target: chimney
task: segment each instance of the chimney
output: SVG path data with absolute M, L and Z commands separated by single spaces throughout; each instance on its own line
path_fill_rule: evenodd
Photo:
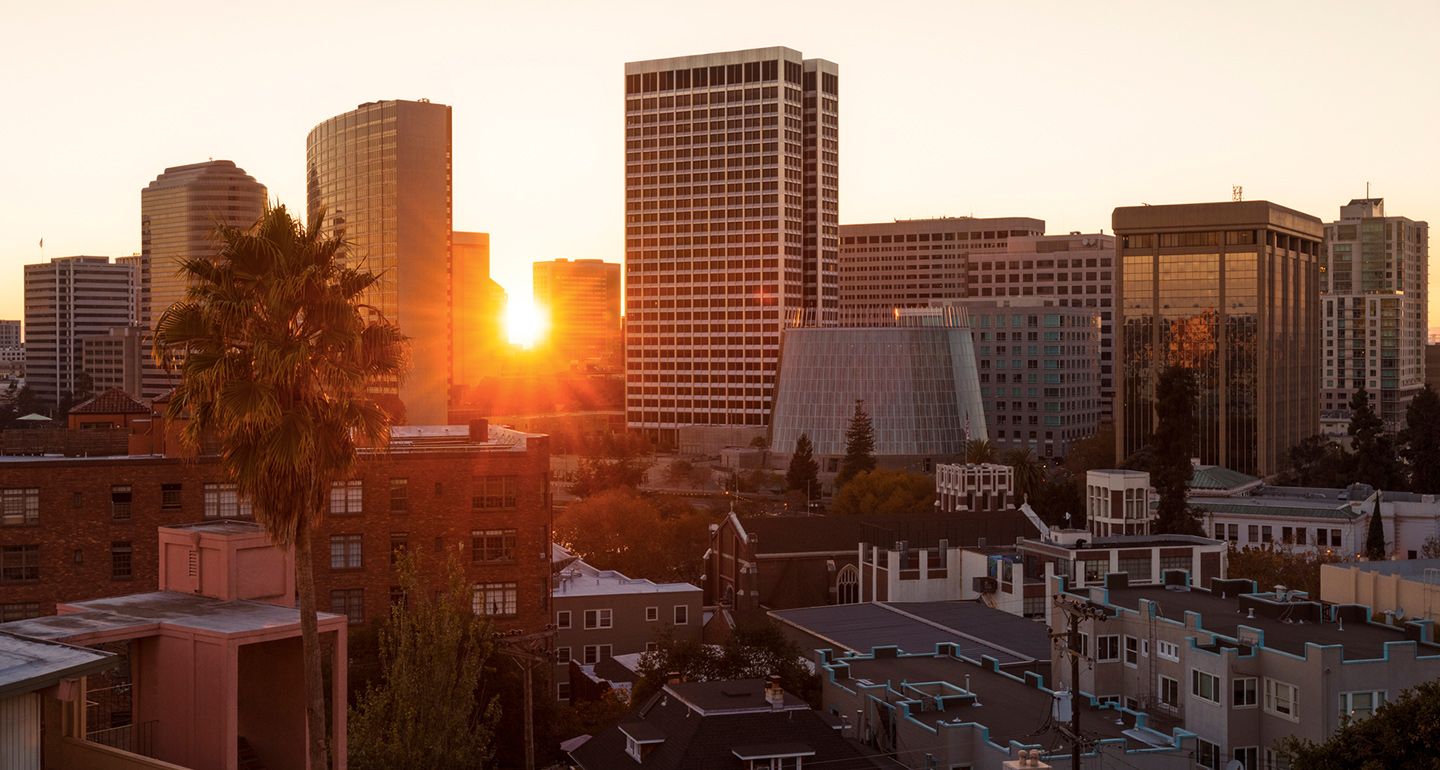
M 772 710 L 779 710 L 783 708 L 784 704 L 784 692 L 779 683 L 779 676 L 771 675 L 767 680 L 765 690 L 766 701 L 770 704 Z
M 666 678 L 667 684 L 673 684 L 683 682 L 683 678 L 680 672 L 673 671 L 667 673 Z
M 469 421 L 469 438 L 472 443 L 484 443 L 488 441 L 488 419 L 473 419 Z

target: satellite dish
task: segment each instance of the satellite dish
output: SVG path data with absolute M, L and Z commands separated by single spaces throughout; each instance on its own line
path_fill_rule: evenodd
M 1225 765 L 1225 770 L 1245 770 L 1245 765 L 1239 760 L 1232 760 Z
M 1405 616 L 1405 611 L 1403 607 L 1397 606 L 1394 611 L 1394 616 L 1396 621 L 1400 621 L 1404 620 Z

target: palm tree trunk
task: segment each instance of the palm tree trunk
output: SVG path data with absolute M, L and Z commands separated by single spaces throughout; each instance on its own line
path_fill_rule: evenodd
M 312 526 L 303 518 L 297 527 L 295 542 L 295 571 L 299 602 L 304 669 L 303 674 L 305 694 L 309 765 L 310 770 L 325 770 L 329 767 L 326 746 L 325 706 L 312 557 L 311 552 Z

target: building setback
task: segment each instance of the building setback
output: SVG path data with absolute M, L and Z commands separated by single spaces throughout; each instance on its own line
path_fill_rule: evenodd
M 107 336 L 111 327 L 133 325 L 138 317 L 138 271 L 131 264 L 113 264 L 108 257 L 78 256 L 52 259 L 47 263 L 26 265 L 24 269 L 25 333 L 25 381 L 37 397 L 57 405 L 63 394 L 75 391 L 77 377 L 82 371 L 84 338 Z
M 673 446 L 683 425 L 767 425 L 783 317 L 805 312 L 821 323 L 836 320 L 838 311 L 838 65 L 777 47 L 629 63 L 625 66 L 626 161 L 626 319 L 627 424 Z
M 449 389 L 452 377 L 452 214 L 451 107 L 426 101 L 391 100 L 365 103 L 356 109 L 324 121 L 310 131 L 306 142 L 308 210 L 311 219 L 323 213 L 325 234 L 347 238 L 347 263 L 380 275 L 365 299 L 377 314 L 398 325 L 411 341 L 411 369 L 403 384 L 382 386 L 382 390 L 400 395 L 410 425 L 444 424 L 448 419 Z
M 1117 456 L 1124 458 L 1150 442 L 1155 427 L 1154 388 L 1160 370 L 1174 363 L 1194 371 L 1199 385 L 1197 445 L 1193 453 L 1204 462 L 1259 476 L 1270 476 L 1284 468 L 1288 449 L 1317 432 L 1319 423 L 1320 347 L 1319 267 L 1322 226 L 1317 218 L 1264 201 L 1248 201 L 1116 208 L 1112 219 L 1120 242 L 1117 294 L 1121 373 L 1116 414 Z
M 1375 410 L 1390 432 L 1406 427 L 1406 408 L 1425 383 L 1428 310 L 1428 224 L 1403 217 L 1385 217 L 1384 199 L 1357 199 L 1342 207 L 1339 220 L 1326 225 L 1320 282 L 1325 320 L 1324 375 L 1322 411 L 1345 410 L 1357 389 L 1366 388 Z
M 536 309 L 547 319 L 544 345 L 564 359 L 609 364 L 618 361 L 620 342 L 621 294 L 621 265 L 596 259 L 567 260 L 559 259 L 549 262 L 533 263 L 533 298 Z

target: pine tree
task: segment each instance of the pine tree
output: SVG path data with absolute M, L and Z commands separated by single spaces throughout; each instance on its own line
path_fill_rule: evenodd
M 1440 493 L 1440 395 L 1427 383 L 1406 409 L 1407 427 L 1401 434 L 1404 454 L 1410 465 L 1411 471 L 1410 490 L 1416 492 L 1426 494 Z
M 855 410 L 846 433 L 846 452 L 835 480 L 835 485 L 839 488 L 860 472 L 874 470 L 876 466 L 873 426 L 870 417 L 864 408 L 864 399 L 856 399 Z
M 1193 474 L 1191 458 L 1197 442 L 1198 420 L 1195 413 L 1199 387 L 1192 371 L 1182 366 L 1170 365 L 1160 372 L 1156 386 L 1156 410 L 1159 420 L 1153 437 L 1154 457 L 1150 466 L 1151 482 L 1157 493 L 1158 501 L 1155 529 L 1156 534 L 1203 534 L 1199 519 L 1185 502 Z
M 813 444 L 806 433 L 802 433 L 796 442 L 796 447 L 791 459 L 786 475 L 787 489 L 804 493 L 812 501 L 820 498 L 821 490 L 818 478 L 818 465 L 813 458 Z
M 1384 534 L 1383 523 L 1380 513 L 1380 498 L 1378 494 L 1370 518 L 1368 532 L 1364 549 L 1366 559 L 1372 561 L 1380 561 L 1385 559 L 1386 553 L 1386 542 Z
M 1362 386 L 1353 396 L 1349 405 L 1352 414 L 1348 432 L 1353 438 L 1352 445 L 1355 463 L 1355 481 L 1369 485 L 1377 489 L 1397 489 L 1403 487 L 1403 472 L 1396 453 L 1394 442 L 1384 431 L 1384 424 L 1371 405 L 1367 390 Z

